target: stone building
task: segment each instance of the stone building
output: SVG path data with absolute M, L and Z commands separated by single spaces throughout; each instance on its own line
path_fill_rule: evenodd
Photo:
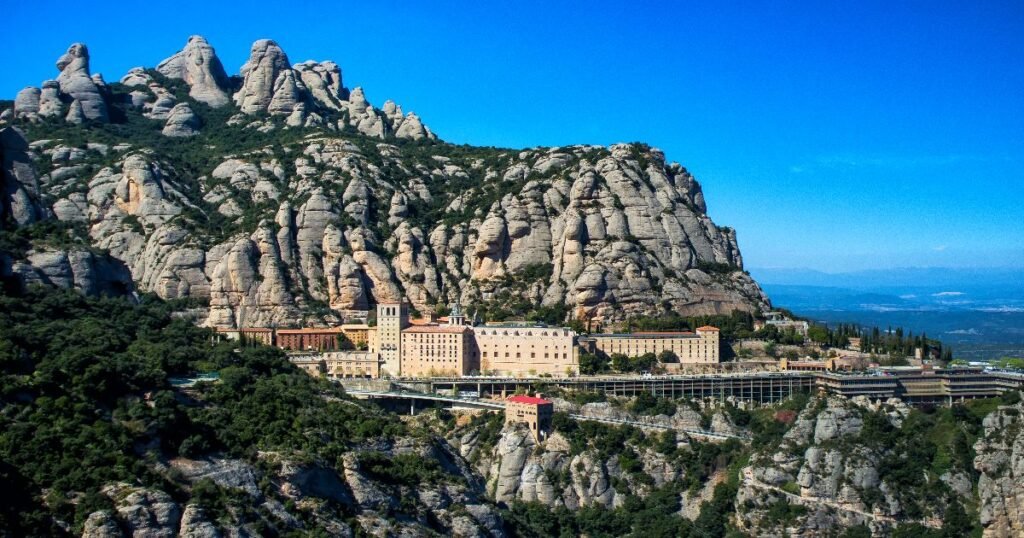
M 550 434 L 553 412 L 553 402 L 541 398 L 521 395 L 510 396 L 506 401 L 505 414 L 505 424 L 523 423 L 528 425 L 535 439 L 539 441 Z
M 401 331 L 401 350 L 400 373 L 404 377 L 459 376 L 469 375 L 479 371 L 479 364 L 473 340 L 473 330 L 464 324 L 464 318 L 461 314 L 461 310 L 456 304 L 446 324 L 430 323 L 418 324 L 408 327 Z
M 576 332 L 567 328 L 549 327 L 538 324 L 509 323 L 507 324 L 490 324 L 474 328 L 473 332 L 479 357 L 481 373 L 512 376 L 549 374 L 554 375 L 573 375 L 579 373 L 578 349 L 575 344 Z
M 382 366 L 382 374 L 395 375 L 404 375 L 401 370 L 402 348 L 402 331 L 409 326 L 409 309 L 408 302 L 379 303 L 377 307 L 377 326 L 372 338 L 370 348 L 380 354 Z
M 324 361 L 327 376 L 333 379 L 347 379 L 358 378 L 375 379 L 380 376 L 380 359 L 378 353 L 364 350 L 347 350 L 343 351 L 328 352 L 319 354 Z
M 659 355 L 665 351 L 670 351 L 676 356 L 679 362 L 661 364 L 669 371 L 677 369 L 679 364 L 710 364 L 720 362 L 720 330 L 710 326 L 703 326 L 692 332 L 650 332 L 619 334 L 593 334 L 580 338 L 580 343 L 587 351 L 607 357 L 616 354 L 620 354 L 630 357 L 636 357 L 649 353 Z
M 265 345 L 275 345 L 275 339 L 274 330 L 270 328 L 243 328 L 239 329 L 218 327 L 216 330 L 218 334 L 229 340 L 242 341 L 250 343 L 259 343 Z
M 327 373 L 326 363 L 321 356 L 312 354 L 307 355 L 293 355 L 289 357 L 290 362 L 298 367 L 313 377 L 322 377 Z
M 276 334 L 276 346 L 282 349 L 296 351 L 334 351 L 340 348 L 340 336 L 342 332 L 340 328 L 303 328 L 301 329 L 277 329 Z
M 351 343 L 355 349 L 364 350 L 368 349 L 372 331 L 375 332 L 375 329 L 364 323 L 358 324 L 341 324 L 338 328 L 341 332 Z

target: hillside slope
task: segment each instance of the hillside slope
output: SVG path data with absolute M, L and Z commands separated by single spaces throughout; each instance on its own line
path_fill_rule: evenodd
M 3 159 L 1 273 L 12 280 L 73 286 L 88 292 L 151 291 L 164 298 L 194 297 L 209 306 L 205 323 L 221 327 L 322 322 L 383 301 L 407 297 L 421 313 L 455 301 L 474 305 L 491 318 L 544 312 L 551 321 L 595 317 L 620 319 L 630 312 L 704 314 L 768 308 L 768 299 L 744 270 L 734 230 L 717 226 L 708 218 L 701 186 L 681 165 L 667 162 L 661 152 L 641 144 L 508 150 L 441 143 L 417 116 L 388 101 L 379 110 L 369 104 L 361 88 L 345 89 L 339 67 L 331 62 L 292 64 L 274 41 L 258 40 L 239 76 L 227 77 L 208 42 L 194 35 L 183 50 L 152 69 L 134 68 L 116 84 L 89 73 L 87 47 L 74 44 L 58 63 L 59 79 L 20 91 L 12 107 L 0 113 Z

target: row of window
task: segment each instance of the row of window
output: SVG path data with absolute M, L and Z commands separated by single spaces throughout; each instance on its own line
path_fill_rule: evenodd
M 520 330 L 510 330 L 506 329 L 502 330 L 494 329 L 482 329 L 473 331 L 483 336 L 487 335 L 500 336 L 526 336 L 530 337 L 535 336 L 531 330 L 526 330 L 520 333 Z M 550 336 L 553 337 L 571 337 L 570 331 L 539 331 L 537 336 L 546 337 Z
M 542 357 L 546 359 L 550 358 L 559 359 L 559 353 L 554 353 L 549 358 L 549 353 L 545 352 Z M 493 358 L 501 358 L 501 352 L 493 352 Z M 487 351 L 482 351 L 482 358 L 488 358 L 489 356 Z M 537 358 L 536 353 L 531 351 L 528 358 Z M 522 358 L 521 352 L 516 352 L 513 358 Z M 568 359 L 568 353 L 561 353 L 561 359 Z M 510 352 L 506 351 L 504 354 L 504 358 L 510 358 Z

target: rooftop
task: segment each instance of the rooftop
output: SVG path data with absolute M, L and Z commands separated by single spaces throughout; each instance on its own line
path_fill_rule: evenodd
M 507 399 L 508 402 L 517 403 L 537 405 L 552 404 L 552 402 L 541 398 L 522 395 L 515 395 L 517 396 L 512 396 Z
M 719 332 L 720 330 L 716 327 L 715 327 L 707 325 L 695 329 L 698 331 L 710 331 Z
M 520 321 L 503 321 L 501 322 L 486 322 L 483 327 L 496 328 L 553 328 L 542 322 Z
M 596 338 L 698 338 L 697 335 L 691 332 L 639 332 L 637 333 L 593 333 L 585 336 Z
M 458 334 L 470 332 L 470 327 L 466 326 L 436 325 L 414 325 L 403 330 L 402 333 L 447 333 Z
M 331 333 L 337 333 L 341 331 L 341 329 L 337 327 L 325 327 L 321 328 L 311 328 L 289 329 L 277 329 L 278 334 L 308 334 Z

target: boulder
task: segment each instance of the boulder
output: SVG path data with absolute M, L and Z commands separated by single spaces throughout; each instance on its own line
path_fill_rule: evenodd
M 41 90 L 31 86 L 25 88 L 18 92 L 14 102 L 14 113 L 19 117 L 33 118 L 38 116 L 40 107 L 40 98 Z
M 49 117 L 60 115 L 62 109 L 62 105 L 60 97 L 60 86 L 58 82 L 54 80 L 43 81 L 40 94 L 40 98 L 39 115 Z
M 199 131 L 200 121 L 187 103 L 181 103 L 173 106 L 166 123 L 161 133 L 166 136 L 177 137 L 185 137 L 197 135 Z

